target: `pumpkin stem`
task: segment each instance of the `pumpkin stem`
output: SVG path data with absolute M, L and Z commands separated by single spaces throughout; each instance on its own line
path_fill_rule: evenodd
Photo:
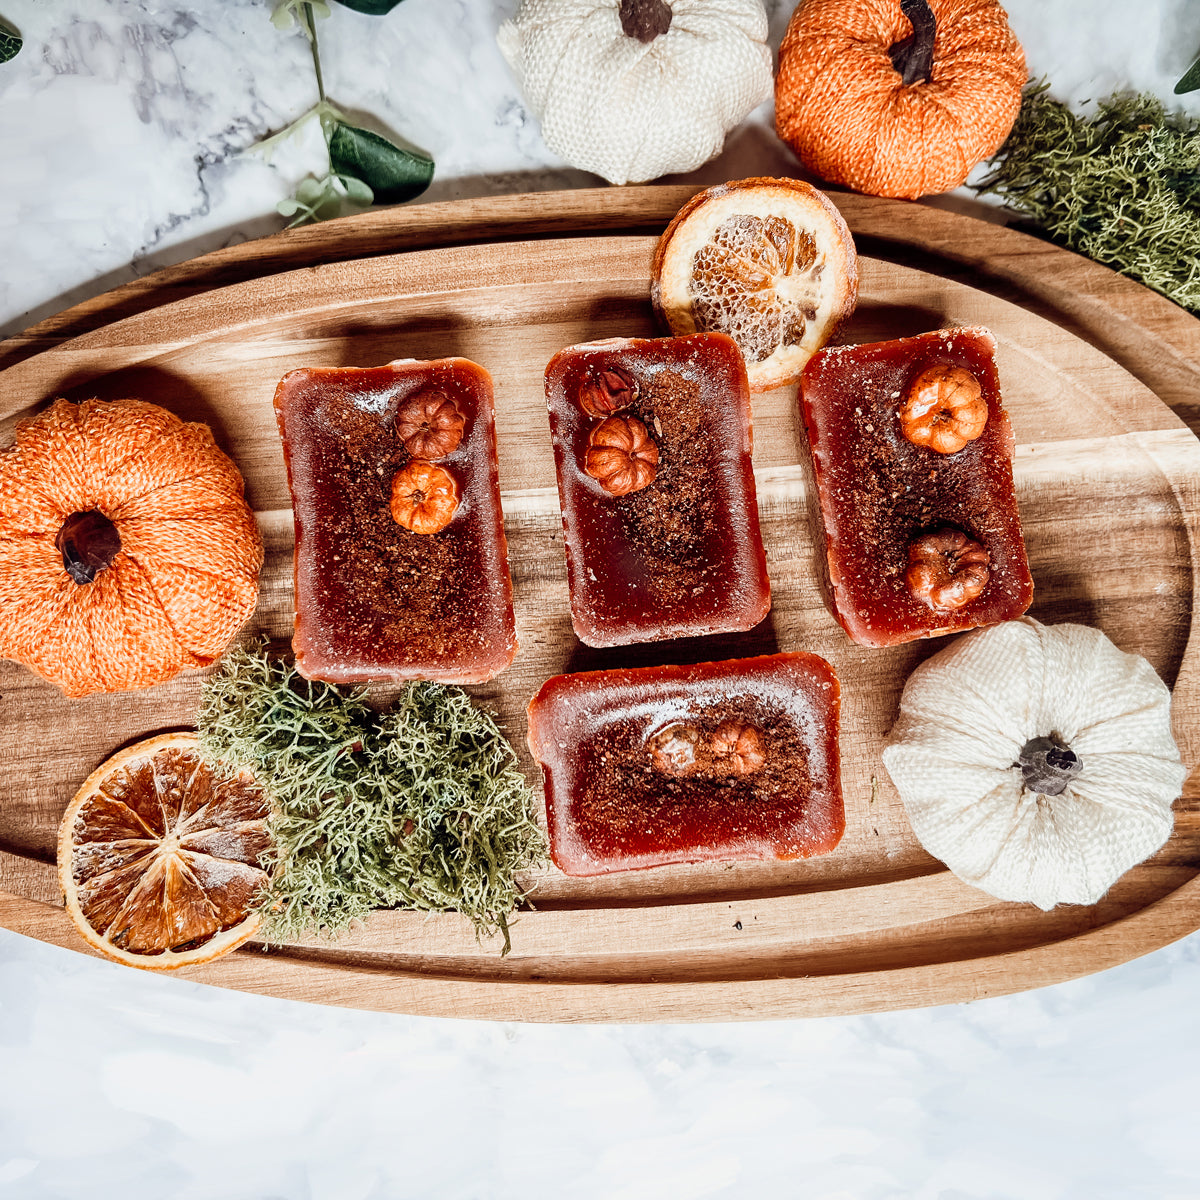
M 895 69 L 902 77 L 902 83 L 907 86 L 917 82 L 928 82 L 931 76 L 936 25 L 935 17 L 926 0 L 901 0 L 901 11 L 914 27 L 912 34 L 891 46 L 889 54 Z
M 1021 767 L 1026 788 L 1037 793 L 1053 796 L 1061 794 L 1082 769 L 1082 761 L 1062 740 L 1057 734 L 1053 733 L 1048 736 L 1035 738 L 1027 742 L 1020 752 L 1018 762 L 1013 765 Z
M 673 15 L 671 8 L 664 0 L 619 0 L 619 17 L 624 34 L 645 43 L 649 43 L 669 29 Z
M 111 565 L 121 547 L 121 540 L 116 526 L 99 511 L 75 512 L 67 517 L 56 536 L 56 548 L 61 552 L 64 568 L 75 583 L 81 586 L 93 582 L 100 573 Z

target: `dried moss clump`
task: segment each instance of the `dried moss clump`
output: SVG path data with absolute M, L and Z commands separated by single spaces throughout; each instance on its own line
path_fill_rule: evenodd
M 1101 103 L 1095 117 L 1081 118 L 1046 94 L 1046 83 L 1027 89 L 1017 122 L 976 191 L 1001 197 L 1006 204 L 1028 215 L 1055 241 L 1134 278 L 1190 310 L 1200 312 L 1200 121 L 1169 113 L 1153 96 L 1117 96 Z
M 331 685 L 305 680 L 290 663 L 269 657 L 262 647 L 234 650 L 205 685 L 198 723 L 201 750 L 208 758 L 254 771 L 273 805 L 268 827 L 274 841 L 266 864 L 273 874 L 259 905 L 268 939 L 285 940 L 320 930 L 335 935 L 380 906 L 464 912 L 482 933 L 502 932 L 509 948 L 507 915 L 525 895 L 514 876 L 543 860 L 544 840 L 534 817 L 534 800 L 512 748 L 493 719 L 461 689 L 428 683 L 410 683 L 390 712 L 374 712 L 361 691 L 344 695 Z

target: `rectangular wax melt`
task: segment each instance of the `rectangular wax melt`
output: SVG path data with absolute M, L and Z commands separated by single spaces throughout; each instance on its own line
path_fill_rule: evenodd
M 676 338 L 611 340 L 569 347 L 553 357 L 546 370 L 546 390 L 563 520 L 573 625 L 581 641 L 597 647 L 749 629 L 764 618 L 770 607 L 770 588 L 759 528 L 751 453 L 751 408 L 743 358 L 732 339 L 719 333 Z
M 528 707 L 529 745 L 543 772 L 552 859 L 567 875 L 581 876 L 703 860 L 804 858 L 833 851 L 845 830 L 838 747 L 839 684 L 831 665 L 815 655 L 797 652 L 699 665 L 620 669 L 551 677 Z
M 306 369 L 290 372 L 277 387 L 275 408 L 287 466 L 295 519 L 295 659 L 305 676 L 337 683 L 417 679 L 469 684 L 489 679 L 511 663 L 517 649 L 512 590 L 498 481 L 491 377 L 485 369 L 463 358 L 428 361 L 401 361 L 375 368 Z
M 1015 439 L 1002 404 L 992 335 L 983 328 L 959 328 L 881 343 L 825 349 L 812 357 L 801 379 L 800 408 L 811 448 L 825 553 L 821 556 L 832 610 L 853 641 L 868 646 L 885 646 L 995 623 L 1022 615 L 1032 602 L 1032 587 L 1011 474 Z

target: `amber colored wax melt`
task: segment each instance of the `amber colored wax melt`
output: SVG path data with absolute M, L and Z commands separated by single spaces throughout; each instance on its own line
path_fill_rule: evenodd
M 995 623 L 1022 615 L 1031 603 L 1033 590 L 1015 497 L 1012 470 L 1014 439 L 1001 399 L 992 334 L 978 327 L 934 332 L 888 342 L 826 349 L 814 355 L 801 378 L 800 406 L 811 449 L 825 548 L 822 564 L 834 613 L 853 641 L 868 646 L 885 646 Z
M 833 851 L 845 830 L 838 752 L 839 684 L 830 664 L 815 655 L 799 652 L 695 665 L 610 670 L 551 677 L 529 705 L 529 746 L 543 770 L 552 860 L 564 873 L 578 876 L 704 860 L 804 858 Z
M 770 588 L 759 528 L 751 453 L 751 409 L 744 362 L 733 340 L 721 333 L 674 338 L 617 339 L 569 347 L 553 357 L 546 370 L 546 390 L 562 512 L 573 625 L 578 638 L 593 647 L 750 629 L 770 608 Z
M 460 684 L 487 681 L 512 662 L 517 647 L 512 591 L 498 482 L 491 377 L 483 368 L 462 358 L 424 362 L 402 361 L 375 368 L 307 369 L 290 372 L 279 384 L 274 402 L 286 460 L 294 510 L 296 611 L 293 645 L 297 666 L 305 676 L 337 683 L 418 679 Z

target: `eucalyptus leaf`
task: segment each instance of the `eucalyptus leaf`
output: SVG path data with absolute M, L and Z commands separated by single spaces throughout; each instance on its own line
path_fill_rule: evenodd
M 349 200 L 358 205 L 369 206 L 374 203 L 374 194 L 372 188 L 360 179 L 347 175 L 339 175 L 337 178 L 344 189 Z
M 362 181 L 373 190 L 375 204 L 397 203 L 412 199 L 428 187 L 433 177 L 434 163 L 429 156 L 402 149 L 374 132 L 337 121 L 329 135 L 329 151 L 332 168 L 340 176 L 349 176 Z
M 390 13 L 402 0 L 338 0 L 339 3 L 346 7 L 364 14 L 381 16 Z
M 1193 91 L 1200 90 L 1200 58 L 1198 58 L 1173 88 L 1175 94 L 1183 94 Z
M 0 63 L 4 63 L 14 58 L 21 48 L 23 41 L 19 33 L 4 21 L 0 19 Z

